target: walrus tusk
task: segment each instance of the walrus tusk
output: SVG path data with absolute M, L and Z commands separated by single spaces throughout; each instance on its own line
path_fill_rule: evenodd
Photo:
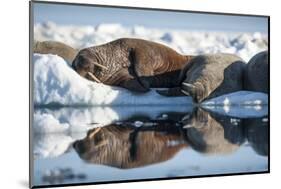
M 185 87 L 195 88 L 195 86 L 191 84 L 184 82 L 182 82 L 182 85 L 187 86 Z
M 94 80 L 99 83 L 101 83 L 101 81 L 95 76 L 93 76 L 95 75 L 90 72 L 87 72 L 90 77 Z
M 95 62 L 93 64 L 103 69 L 108 70 L 108 68 L 107 67 Z
M 183 90 L 181 90 L 182 93 L 188 96 L 190 96 L 190 95 L 187 91 Z
M 94 137 L 101 129 L 101 127 L 99 127 L 93 131 L 89 136 L 90 139 Z

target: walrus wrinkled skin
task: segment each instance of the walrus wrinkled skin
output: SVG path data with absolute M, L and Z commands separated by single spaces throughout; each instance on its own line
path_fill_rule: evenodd
M 177 96 L 185 94 L 191 96 L 196 103 L 199 103 L 207 99 L 209 99 L 225 94 L 241 90 L 243 89 L 243 72 L 246 65 L 244 61 L 239 57 L 235 55 L 229 54 L 216 54 L 200 55 L 193 58 L 186 65 L 181 72 L 178 78 L 178 82 L 181 83 L 181 86 L 167 90 L 158 90 L 157 92 L 162 95 L 169 96 Z
M 244 86 L 246 90 L 255 91 L 259 92 L 268 93 L 268 83 L 269 79 L 268 70 L 268 51 L 264 51 L 257 54 L 253 57 L 251 58 L 246 67 L 245 72 L 245 81 Z
M 141 92 L 147 92 L 152 87 L 174 87 L 176 84 L 176 78 L 180 71 L 191 57 L 181 55 L 169 47 L 153 42 L 140 39 L 126 38 L 123 38 L 98 46 L 91 47 L 80 50 L 72 64 L 73 69 L 75 70 L 83 77 L 100 82 L 108 85 L 119 86 L 126 88 L 132 91 Z

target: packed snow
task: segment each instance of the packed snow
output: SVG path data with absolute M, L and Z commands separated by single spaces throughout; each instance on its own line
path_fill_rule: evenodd
M 227 53 L 233 53 L 241 57 L 246 61 L 259 52 L 268 49 L 268 43 L 267 34 L 257 32 L 253 33 L 222 32 L 186 30 L 150 28 L 139 25 L 131 26 L 126 26 L 116 23 L 105 23 L 97 25 L 80 26 L 70 25 L 58 25 L 52 22 L 46 22 L 44 23 L 37 23 L 34 27 L 34 39 L 39 41 L 50 40 L 63 42 L 77 49 L 98 45 L 110 42 L 110 41 L 125 37 L 138 38 L 154 41 L 168 46 L 185 55 L 193 55 L 222 52 Z

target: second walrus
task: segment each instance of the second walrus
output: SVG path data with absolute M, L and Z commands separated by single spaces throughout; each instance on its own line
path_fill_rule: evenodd
M 184 67 L 178 78 L 178 82 L 180 83 L 180 86 L 166 90 L 158 90 L 158 93 L 165 96 L 174 96 L 187 95 L 192 97 L 195 102 L 199 103 L 204 100 L 209 99 L 229 93 L 241 90 L 243 90 L 243 72 L 246 65 L 243 60 L 239 57 L 235 55 L 229 54 L 220 53 L 218 54 L 211 54 L 201 55 L 197 56 L 190 60 L 188 64 Z
M 244 75 L 245 75 L 244 88 L 247 90 L 260 92 L 267 93 L 269 92 L 269 58 L 268 51 L 262 51 L 251 58 L 246 67 Z

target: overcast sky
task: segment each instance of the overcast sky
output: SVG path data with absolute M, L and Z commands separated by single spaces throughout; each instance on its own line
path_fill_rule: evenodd
M 149 27 L 158 28 L 183 29 L 192 30 L 205 30 L 226 31 L 249 32 L 258 32 L 267 33 L 268 31 L 267 18 L 265 17 L 218 15 L 186 12 L 175 12 L 167 11 L 145 10 L 129 9 L 119 8 L 98 7 L 88 6 L 82 6 L 57 4 L 34 3 L 34 19 L 35 23 L 48 21 L 52 21 L 58 24 L 87 25 L 96 25 L 102 23 L 119 23 L 126 26 L 141 25 Z

